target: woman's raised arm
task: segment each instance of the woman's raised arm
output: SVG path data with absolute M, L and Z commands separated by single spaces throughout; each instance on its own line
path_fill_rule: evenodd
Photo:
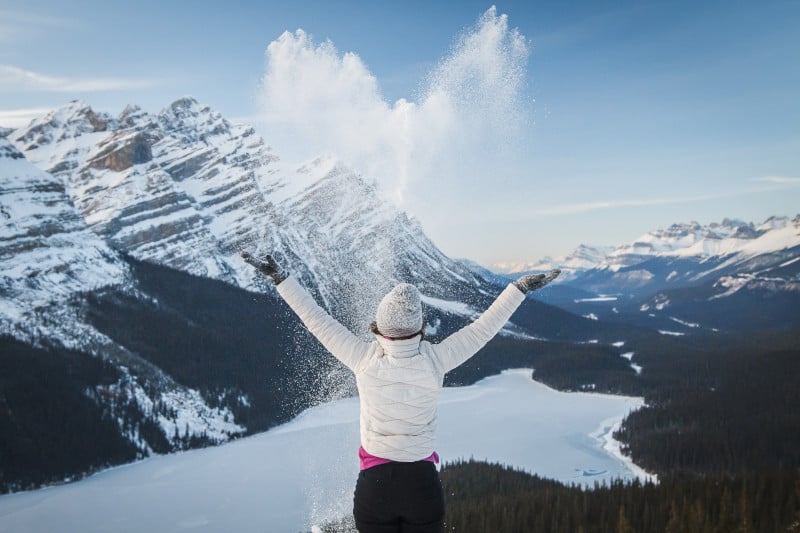
M 272 280 L 281 296 L 297 315 L 308 329 L 323 345 L 331 354 L 351 369 L 355 371 L 360 364 L 365 360 L 373 348 L 371 343 L 361 340 L 319 306 L 306 289 L 302 287 L 295 278 L 287 274 L 271 256 L 267 255 L 264 260 L 257 259 L 246 252 L 242 252 L 243 259 Z
M 444 374 L 463 363 L 473 356 L 499 332 L 519 306 L 525 299 L 526 293 L 536 290 L 546 285 L 560 274 L 560 270 L 553 270 L 546 275 L 532 275 L 524 276 L 509 284 L 486 311 L 476 320 L 448 337 L 438 345 L 433 345 L 433 351 L 438 359 L 437 363 Z

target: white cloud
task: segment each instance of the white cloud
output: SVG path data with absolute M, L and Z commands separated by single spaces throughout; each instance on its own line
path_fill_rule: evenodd
M 74 26 L 77 22 L 73 19 L 41 14 L 30 12 L 26 12 L 11 10 L 0 9 L 0 16 L 6 22 L 20 25 L 43 26 L 55 27 L 60 26 Z
M 43 116 L 52 110 L 51 108 L 29 108 L 25 109 L 0 110 L 0 127 L 5 127 L 18 128 L 26 125 L 33 119 Z
M 25 91 L 68 92 L 93 92 L 147 88 L 155 85 L 154 81 L 120 78 L 85 78 L 81 79 L 52 76 L 27 70 L 11 65 L 0 65 L 0 92 Z
M 786 185 L 800 185 L 800 177 L 774 176 L 763 176 L 761 177 L 753 178 L 753 181 L 763 182 L 775 184 Z
M 530 211 L 530 214 L 537 215 L 563 215 L 583 213 L 597 210 L 612 209 L 626 207 L 636 207 L 662 205 L 702 201 L 729 196 L 731 194 L 721 194 L 719 195 L 706 195 L 664 198 L 640 199 L 614 200 L 591 202 L 564 204 L 547 207 Z
M 286 32 L 267 46 L 267 65 L 261 92 L 264 131 L 283 158 L 305 158 L 332 152 L 370 178 L 376 178 L 394 202 L 407 208 L 426 193 L 445 197 L 444 192 L 463 184 L 460 177 L 468 173 L 486 175 L 495 168 L 496 158 L 512 149 L 526 115 L 523 94 L 528 44 L 519 32 L 509 29 L 507 18 L 491 8 L 457 40 L 449 54 L 431 72 L 417 101 L 402 99 L 390 104 L 382 95 L 379 84 L 358 55 L 348 52 L 341 55 L 330 40 L 317 45 L 305 31 Z
M 543 208 L 528 210 L 527 214 L 537 216 L 566 215 L 583 213 L 600 210 L 630 207 L 640 207 L 681 204 L 717 200 L 750 194 L 773 192 L 782 188 L 768 187 L 756 188 L 750 187 L 709 194 L 654 198 L 625 199 L 591 202 L 561 204 Z M 781 178 L 791 180 L 777 182 L 769 180 L 758 180 L 784 184 L 800 184 L 800 180 L 794 180 L 790 178 Z
M 79 25 L 76 20 L 68 18 L 45 15 L 38 13 L 18 11 L 14 10 L 0 9 L 0 42 L 12 42 L 24 37 L 32 37 L 47 31 L 51 31 L 58 28 L 75 28 Z

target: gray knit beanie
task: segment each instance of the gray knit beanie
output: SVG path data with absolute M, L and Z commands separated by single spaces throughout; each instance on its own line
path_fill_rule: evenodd
M 388 337 L 404 337 L 416 334 L 422 330 L 423 322 L 420 293 L 414 285 L 406 283 L 401 283 L 394 287 L 381 301 L 377 309 L 376 320 L 377 327 L 380 333 Z

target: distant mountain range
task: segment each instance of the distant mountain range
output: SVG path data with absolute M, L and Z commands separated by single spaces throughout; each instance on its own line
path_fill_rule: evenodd
M 605 320 L 629 322 L 673 334 L 690 333 L 698 328 L 712 330 L 748 330 L 795 327 L 800 325 L 800 235 L 800 214 L 792 219 L 785 217 L 772 217 L 758 225 L 730 219 L 705 226 L 697 223 L 677 224 L 648 233 L 631 243 L 611 248 L 581 246 L 574 252 L 562 258 L 520 265 L 507 265 L 499 271 L 502 275 L 545 271 L 556 266 L 565 270 L 559 285 L 541 296 L 543 300 L 579 314 Z
M 34 486 L 156 453 L 223 442 L 285 422 L 312 404 L 353 392 L 353 378 L 312 339 L 265 279 L 240 260 L 239 251 L 273 252 L 331 313 L 364 338 L 380 297 L 399 280 L 416 284 L 424 295 L 428 336 L 436 341 L 479 315 L 510 278 L 443 255 L 412 217 L 384 201 L 377 186 L 332 157 L 320 157 L 296 168 L 287 167 L 251 127 L 234 124 L 192 98 L 181 98 L 154 115 L 130 105 L 117 116 L 98 113 L 84 102 L 73 102 L 16 130 L 0 129 L 0 239 L 0 434 L 0 491 Z M 582 247 L 570 257 L 551 262 L 565 270 L 565 280 L 530 297 L 498 339 L 465 366 L 447 376 L 447 383 L 467 383 L 509 367 L 534 366 L 539 377 L 560 376 L 558 383 L 621 390 L 637 381 L 641 369 L 624 356 L 639 339 L 651 342 L 665 334 L 720 330 L 745 322 L 750 328 L 798 327 L 798 230 L 800 219 L 775 219 L 758 226 L 728 221 L 705 229 L 697 225 L 675 226 L 614 250 Z M 537 264 L 526 270 L 548 269 L 550 265 Z

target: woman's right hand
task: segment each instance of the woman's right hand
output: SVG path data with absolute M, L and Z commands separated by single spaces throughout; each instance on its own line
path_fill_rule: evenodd
M 243 259 L 243 260 L 271 279 L 276 286 L 288 277 L 288 275 L 274 258 L 269 254 L 266 255 L 263 260 L 258 259 L 245 250 L 239 253 Z

